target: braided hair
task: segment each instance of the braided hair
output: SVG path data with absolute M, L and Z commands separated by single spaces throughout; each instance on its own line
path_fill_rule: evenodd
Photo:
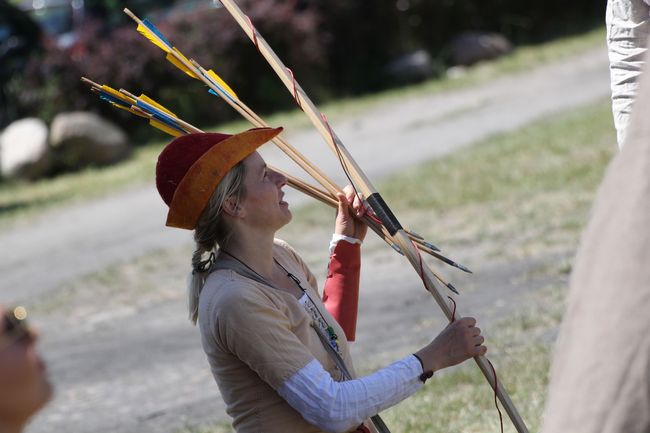
M 196 248 L 192 256 L 192 271 L 188 279 L 189 317 L 192 323 L 196 324 L 198 317 L 198 309 L 200 293 L 209 274 L 216 257 L 215 253 L 218 246 L 227 242 L 231 232 L 224 219 L 223 205 L 227 199 L 232 198 L 238 203 L 245 196 L 244 183 L 245 170 L 243 160 L 233 167 L 224 177 L 219 184 L 198 221 L 194 233 L 194 240 L 196 244 Z

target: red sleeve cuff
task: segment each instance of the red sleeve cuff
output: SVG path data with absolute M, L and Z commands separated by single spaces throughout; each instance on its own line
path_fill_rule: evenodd
M 358 311 L 360 259 L 360 245 L 341 240 L 337 244 L 331 257 L 328 269 L 328 274 L 323 293 L 323 301 L 327 309 L 343 329 L 348 341 L 355 341 L 357 315 Z

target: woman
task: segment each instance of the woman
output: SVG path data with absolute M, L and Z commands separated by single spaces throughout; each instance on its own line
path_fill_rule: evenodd
M 369 431 L 368 418 L 414 393 L 433 372 L 486 352 L 480 332 L 472 318 L 458 319 L 424 348 L 371 375 L 355 379 L 346 336 L 353 339 L 358 291 L 359 247 L 367 229 L 349 214 L 348 204 L 353 194 L 341 195 L 325 296 L 329 309 L 320 301 L 314 276 L 298 255 L 285 243 L 274 238 L 276 231 L 292 220 L 289 206 L 283 199 L 286 177 L 267 168 L 256 149 L 279 133 L 281 129 L 259 128 L 231 136 L 220 134 L 194 134 L 177 138 L 162 151 L 157 164 L 157 186 L 163 200 L 170 206 L 166 225 L 194 230 L 197 249 L 192 259 L 193 271 L 189 290 L 191 319 L 199 322 L 203 346 L 235 429 L 239 432 L 272 432 Z M 361 215 L 359 201 L 352 200 L 357 216 Z
M 0 305 L 0 433 L 20 433 L 32 415 L 42 408 L 51 397 L 52 389 L 46 377 L 44 364 L 35 351 L 36 334 L 28 328 L 25 321 L 26 313 L 22 307 L 8 310 Z

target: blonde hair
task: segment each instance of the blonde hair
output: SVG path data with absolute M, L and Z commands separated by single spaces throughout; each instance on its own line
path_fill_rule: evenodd
M 244 177 L 245 171 L 243 162 L 240 162 L 231 169 L 220 182 L 197 223 L 194 233 L 194 239 L 196 243 L 196 249 L 192 256 L 192 271 L 188 278 L 189 318 L 194 325 L 198 318 L 198 309 L 200 293 L 209 274 L 215 257 L 216 247 L 227 242 L 231 233 L 224 219 L 223 206 L 227 199 L 234 198 L 237 205 L 244 196 Z

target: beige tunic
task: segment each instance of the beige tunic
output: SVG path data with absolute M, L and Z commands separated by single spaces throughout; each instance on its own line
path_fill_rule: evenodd
M 225 403 L 227 412 L 233 419 L 233 425 L 239 433 L 255 433 L 319 432 L 319 429 L 307 423 L 275 390 L 289 378 L 313 359 L 317 359 L 335 380 L 342 380 L 341 374 L 323 346 L 315 330 L 310 325 L 312 319 L 295 297 L 287 292 L 274 289 L 244 277 L 231 270 L 217 270 L 209 276 L 200 296 L 199 307 L 199 322 L 203 347 Z M 323 315 L 339 337 L 339 344 L 348 368 L 353 371 L 352 364 L 344 332 L 324 307 L 320 299 L 315 278 L 301 259 L 285 242 L 276 240 L 274 247 L 274 257 L 290 272 L 300 279 L 302 287 L 307 289 Z

